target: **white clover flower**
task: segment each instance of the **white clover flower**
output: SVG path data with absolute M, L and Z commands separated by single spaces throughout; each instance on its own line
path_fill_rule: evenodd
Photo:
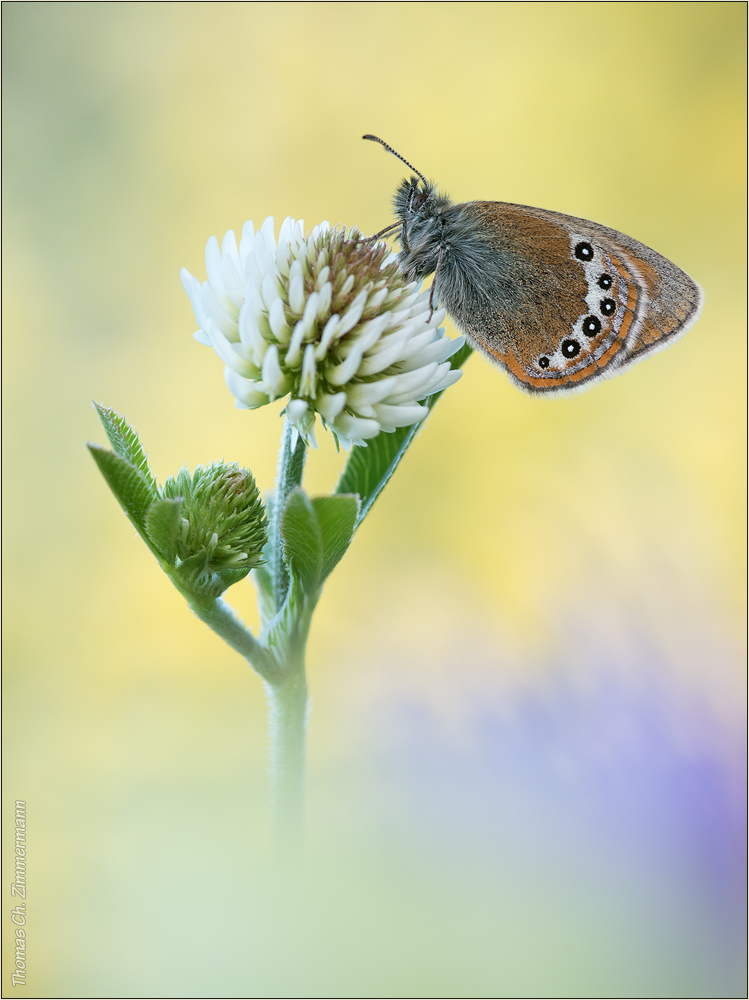
M 362 242 L 356 230 L 346 231 L 321 222 L 305 239 L 301 222 L 288 218 L 282 223 L 277 246 L 271 216 L 256 234 L 252 222 L 245 223 L 239 248 L 233 230 L 225 234 L 221 250 L 214 236 L 206 246 L 207 281 L 202 284 L 183 267 L 181 277 L 200 327 L 194 338 L 212 347 L 225 364 L 225 378 L 239 408 L 256 408 L 289 394 L 285 415 L 301 436 L 315 447 L 315 413 L 319 414 L 345 448 L 423 419 L 429 411 L 418 402 L 458 381 L 462 373 L 452 369 L 447 359 L 463 345 L 463 337 L 451 341 L 440 327 L 446 310 L 430 311 L 428 292 L 420 292 L 416 282 L 406 283 L 386 243 Z

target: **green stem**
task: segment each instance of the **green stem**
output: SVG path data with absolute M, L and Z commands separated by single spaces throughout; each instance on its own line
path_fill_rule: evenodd
M 298 855 L 302 845 L 304 810 L 304 781 L 308 698 L 305 673 L 305 649 L 314 603 L 304 599 L 296 610 L 285 638 L 285 662 L 279 663 L 276 677 L 266 677 L 265 689 L 268 705 L 272 792 L 272 831 L 276 849 L 286 855 Z M 307 448 L 300 436 L 292 448 L 293 428 L 285 419 L 278 461 L 276 485 L 270 527 L 270 571 L 272 575 L 276 610 L 283 608 L 290 585 L 289 572 L 284 557 L 281 533 L 281 515 L 288 496 L 302 481 Z
M 280 684 L 265 683 L 265 689 L 268 704 L 272 791 L 271 819 L 274 844 L 277 851 L 284 855 L 297 855 L 302 847 L 304 819 L 304 784 L 308 695 L 302 654 L 300 665 Z
M 283 506 L 290 492 L 301 484 L 306 456 L 306 445 L 300 436 L 292 450 L 293 429 L 289 421 L 285 420 L 278 462 L 276 485 L 270 528 L 271 549 L 270 570 L 273 578 L 276 609 L 280 609 L 283 605 L 289 587 L 289 575 L 284 559 L 280 527 Z
M 271 683 L 278 680 L 280 675 L 279 669 L 273 658 L 236 616 L 230 606 L 221 598 L 211 598 L 201 599 L 185 594 L 194 613 L 230 646 L 247 660 L 250 664 L 265 681 Z

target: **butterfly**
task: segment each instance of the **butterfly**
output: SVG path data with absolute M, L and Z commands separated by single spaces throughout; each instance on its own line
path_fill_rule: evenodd
M 504 370 L 518 387 L 535 395 L 584 390 L 604 378 L 614 377 L 633 364 L 678 340 L 699 318 L 704 298 L 702 290 L 684 271 L 642 243 L 598 223 L 544 209 L 502 202 L 482 201 L 454 204 L 398 153 L 376 136 L 366 135 L 362 138 L 378 142 L 418 175 L 402 181 L 393 198 L 397 220 L 372 239 L 398 229 L 400 267 L 407 279 L 420 281 L 433 273 L 430 304 L 444 307 L 471 345 Z

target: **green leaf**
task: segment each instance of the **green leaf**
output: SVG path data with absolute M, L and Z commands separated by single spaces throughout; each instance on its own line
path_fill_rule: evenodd
M 318 589 L 322 581 L 323 554 L 321 529 L 312 503 L 302 488 L 297 488 L 289 496 L 282 512 L 280 528 L 286 562 L 290 565 L 293 574 L 297 575 L 306 593 L 312 593 Z
M 115 454 L 133 465 L 143 476 L 148 484 L 158 493 L 158 485 L 152 474 L 145 454 L 136 432 L 128 423 L 124 417 L 94 401 L 93 404 L 96 409 Z
M 228 588 L 246 577 L 250 571 L 250 567 L 226 567 L 212 570 L 208 551 L 200 551 L 187 558 L 176 567 L 167 570 L 171 580 L 187 598 L 217 598 Z
M 318 521 L 321 533 L 323 553 L 321 582 L 327 577 L 343 556 L 350 544 L 355 531 L 360 505 L 359 496 L 339 494 L 331 496 L 319 496 L 312 499 L 312 505 Z
M 172 567 L 176 562 L 178 537 L 182 527 L 181 518 L 181 513 L 183 502 L 181 498 L 159 500 L 151 504 L 146 514 L 145 521 L 146 530 L 149 537 L 165 558 Z
M 290 646 L 294 643 L 300 622 L 300 618 L 305 604 L 305 598 L 301 584 L 297 575 L 292 575 L 283 606 L 278 612 L 262 629 L 258 638 L 259 643 L 266 648 L 275 661 L 280 664 L 286 663 Z
M 223 567 L 215 571 L 214 575 L 214 588 L 213 592 L 218 596 L 230 587 L 244 579 L 250 574 L 250 567 L 246 566 L 244 567 Z
M 146 532 L 145 519 L 148 509 L 154 501 L 158 499 L 158 495 L 139 470 L 126 460 L 98 445 L 88 444 L 89 449 L 107 483 L 130 520 L 152 550 L 158 555 Z
M 272 576 L 267 567 L 268 566 L 258 566 L 253 571 L 253 577 L 258 593 L 258 607 L 260 615 L 260 619 L 263 626 L 273 618 L 277 610 L 275 602 L 275 596 Z
M 335 488 L 335 494 L 358 494 L 361 501 L 356 527 L 360 524 L 387 483 L 424 422 L 422 419 L 418 424 L 397 429 L 391 433 L 382 433 L 368 442 L 366 447 L 355 445 L 345 468 Z M 466 343 L 450 360 L 452 370 L 460 368 L 473 351 Z M 441 396 L 441 392 L 427 398 L 425 404 L 430 411 Z
M 217 596 L 221 593 L 221 589 L 218 590 L 211 584 L 215 582 L 207 568 L 208 557 L 207 552 L 202 551 L 194 554 L 181 562 L 177 568 L 170 572 L 171 579 L 182 589 L 193 595 L 213 597 Z

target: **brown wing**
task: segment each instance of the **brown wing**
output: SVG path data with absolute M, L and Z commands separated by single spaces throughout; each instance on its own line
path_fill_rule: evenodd
M 469 339 L 488 357 L 501 365 L 521 388 L 534 393 L 561 392 L 586 388 L 603 377 L 608 377 L 673 341 L 695 323 L 702 301 L 701 290 L 684 272 L 650 249 L 626 236 L 586 220 L 528 207 L 494 202 L 480 202 L 457 206 L 481 235 L 497 266 L 487 266 L 479 284 L 489 295 L 454 296 L 453 308 L 440 283 L 440 297 Z

